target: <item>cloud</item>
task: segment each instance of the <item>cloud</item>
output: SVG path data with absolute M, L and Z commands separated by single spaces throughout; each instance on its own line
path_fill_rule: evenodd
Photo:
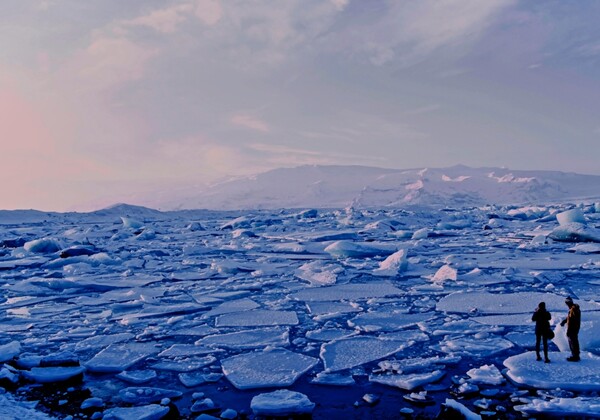
M 230 121 L 233 125 L 261 132 L 266 133 L 270 132 L 270 128 L 267 123 L 255 117 L 245 114 L 238 114 L 231 117 Z
M 195 14 L 198 19 L 205 24 L 209 26 L 212 26 L 216 24 L 221 20 L 223 13 L 223 9 L 219 0 L 197 0 L 196 5 Z
M 190 12 L 193 11 L 193 5 L 189 3 L 185 3 L 163 9 L 155 10 L 149 14 L 121 22 L 121 25 L 126 26 L 146 26 L 164 34 L 176 32 L 178 25 L 187 19 Z
M 381 66 L 393 62 L 398 62 L 405 66 L 413 65 L 442 50 L 446 54 L 450 53 L 445 49 L 469 46 L 474 41 L 489 27 L 500 13 L 515 3 L 515 0 L 424 0 L 413 2 L 389 1 L 376 13 L 372 12 L 369 19 L 360 20 L 346 29 L 332 35 L 332 42 L 337 45 L 338 50 L 350 50 L 366 54 L 372 65 Z
M 124 37 L 113 37 L 102 35 L 96 38 L 84 49 L 76 53 L 72 59 L 60 71 L 65 79 L 71 79 L 75 76 L 74 82 L 79 82 L 78 88 L 85 90 L 95 90 L 99 91 L 122 86 L 123 84 L 141 79 L 144 75 L 147 62 L 158 54 L 158 49 L 140 45 Z

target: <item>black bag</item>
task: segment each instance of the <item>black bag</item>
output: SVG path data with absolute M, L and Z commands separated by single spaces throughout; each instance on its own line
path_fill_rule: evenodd
M 554 332 L 550 326 L 548 326 L 546 334 L 546 338 L 551 340 L 552 339 L 555 337 L 555 333 Z

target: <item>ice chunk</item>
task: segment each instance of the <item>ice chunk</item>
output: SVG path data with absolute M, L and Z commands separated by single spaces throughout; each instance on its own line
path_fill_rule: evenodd
M 104 407 L 104 403 L 102 399 L 97 397 L 92 397 L 83 401 L 81 405 L 81 409 L 83 410 L 89 408 L 100 408 Z
M 0 418 L 8 420 L 22 419 L 33 420 L 56 420 L 56 417 L 51 417 L 44 413 L 33 408 L 36 405 L 27 402 L 19 401 L 15 401 L 12 395 L 7 393 L 5 394 L 0 394 Z
M 131 340 L 134 338 L 134 335 L 130 333 L 117 333 L 119 334 L 105 335 L 98 335 L 90 337 L 78 342 L 75 346 L 76 351 L 86 351 L 99 348 L 106 347 L 110 345 Z
M 600 242 L 600 229 L 595 228 L 579 223 L 568 223 L 555 228 L 548 236 L 549 238 L 560 242 Z
M 215 350 L 211 348 L 204 347 L 200 345 L 192 344 L 173 344 L 172 346 L 158 354 L 158 357 L 168 357 L 173 358 L 182 357 L 186 357 L 209 354 L 215 351 Z
M 481 420 L 482 416 L 473 412 L 461 403 L 455 400 L 451 399 L 446 399 L 444 405 L 454 410 L 458 411 L 462 415 L 465 420 Z
M 584 254 L 600 254 L 600 244 L 592 243 L 579 243 L 574 246 L 570 248 L 567 248 L 567 251 Z
M 251 408 L 255 416 L 291 416 L 295 415 L 308 414 L 313 411 L 315 404 L 310 401 L 307 396 L 298 392 L 283 389 L 268 393 L 259 394 L 251 399 Z
M 266 328 L 247 331 L 242 331 L 224 334 L 211 335 L 198 340 L 195 344 L 204 346 L 223 347 L 241 349 L 263 347 L 267 346 L 278 347 L 283 347 L 289 345 L 289 335 L 288 328 L 280 327 L 274 327 L 272 328 Z
M 128 387 L 119 391 L 119 397 L 123 402 L 135 404 L 148 404 L 154 402 L 158 402 L 165 398 L 178 398 L 183 394 L 179 391 L 167 389 L 146 387 Z
M 405 271 L 406 271 L 408 265 L 407 254 L 407 249 L 400 249 L 400 250 L 390 255 L 383 261 L 379 263 L 379 267 L 373 271 L 373 274 L 379 276 L 389 276 L 393 277 Z
M 324 366 L 327 372 L 334 372 L 351 368 L 383 358 L 409 347 L 414 343 L 384 340 L 374 337 L 370 337 L 365 336 L 338 340 L 321 346 L 320 356 L 324 363 Z
M 247 298 L 237 299 L 239 300 L 228 301 L 221 304 L 215 308 L 203 314 L 203 318 L 207 318 L 213 316 L 225 314 L 245 311 L 255 309 L 259 307 L 257 303 L 252 300 Z
M 495 365 L 491 364 L 489 365 L 484 365 L 479 368 L 474 368 L 467 371 L 467 374 L 475 383 L 493 385 L 498 385 L 502 384 L 505 380 L 501 373 Z
M 315 320 L 319 321 L 338 317 L 343 314 L 359 312 L 363 309 L 357 305 L 352 303 L 342 302 L 311 302 L 307 304 L 309 312 L 313 315 Z
M 188 373 L 181 373 L 178 375 L 179 379 L 184 386 L 189 387 L 194 387 L 202 384 L 216 382 L 220 380 L 224 375 L 220 373 L 211 373 L 191 372 Z
M 23 247 L 27 251 L 33 253 L 52 253 L 60 251 L 62 248 L 61 244 L 56 239 L 48 238 L 42 238 L 26 242 Z
M 318 286 L 335 284 L 337 277 L 343 270 L 340 266 L 332 264 L 326 264 L 321 261 L 315 261 L 306 263 L 299 267 L 295 272 L 295 276 L 303 280 L 307 281 L 312 285 Z
M 116 377 L 126 382 L 138 385 L 151 381 L 157 377 L 156 371 L 152 370 L 140 370 L 136 371 L 124 371 L 116 375 Z
M 506 350 L 513 347 L 512 342 L 499 337 L 480 338 L 472 337 L 458 337 L 446 336 L 439 345 L 439 349 L 444 352 L 450 354 L 455 354 L 469 356 L 486 357 Z M 433 348 L 437 348 L 437 346 L 433 346 Z
M 3 345 L 0 345 L 0 363 L 8 361 L 12 359 L 16 356 L 21 352 L 21 347 L 20 342 L 15 340 Z
M 507 358 L 503 364 L 508 368 L 507 375 L 513 382 L 540 389 L 552 389 L 559 388 L 574 391 L 600 391 L 600 357 L 584 351 L 581 355 L 581 361 L 577 362 L 566 361 L 566 354 L 550 352 L 549 357 L 553 362 L 549 364 L 535 362 L 535 352 L 528 352 Z
M 430 280 L 436 283 L 442 283 L 448 280 L 455 281 L 457 280 L 457 270 L 453 268 L 449 265 L 445 265 L 440 267 L 435 274 Z
M 318 360 L 312 357 L 296 353 L 283 349 L 266 352 L 256 352 L 238 355 L 221 361 L 222 369 L 227 379 L 238 389 L 248 389 L 270 387 L 282 387 L 291 385 L 303 374 L 317 364 Z
M 215 323 L 216 327 L 242 327 L 265 326 L 288 325 L 298 325 L 299 321 L 295 311 L 281 311 L 259 310 L 250 310 L 245 312 L 225 314 L 218 317 Z
M 124 227 L 130 229 L 138 229 L 144 227 L 144 223 L 138 220 L 128 217 L 120 217 L 121 220 Z
M 97 354 L 90 360 L 84 364 L 87 369 L 92 372 L 100 372 L 105 373 L 116 372 L 120 372 L 140 361 L 158 352 L 155 344 L 151 343 L 134 343 L 112 344 Z
M 29 371 L 22 371 L 21 373 L 25 378 L 38 383 L 51 383 L 65 381 L 82 374 L 86 369 L 81 366 L 76 366 L 72 367 L 34 367 Z
M 324 328 L 319 330 L 308 331 L 306 334 L 306 338 L 313 340 L 320 341 L 331 341 L 351 336 L 357 333 L 351 330 L 340 329 L 334 328 Z
M 213 363 L 217 360 L 214 356 L 209 355 L 204 357 L 198 358 L 185 358 L 174 360 L 166 360 L 152 365 L 151 367 L 154 369 L 167 371 L 182 372 L 187 372 L 196 370 Z
M 318 288 L 311 288 L 299 291 L 291 295 L 291 298 L 303 301 L 329 301 L 356 300 L 373 298 L 391 296 L 398 296 L 404 294 L 401 290 L 388 283 L 367 283 L 363 284 L 343 284 Z
M 580 208 L 576 208 L 562 212 L 556 214 L 556 218 L 560 226 L 565 226 L 571 223 L 578 223 L 585 224 L 587 223 L 584 215 Z
M 422 228 L 417 230 L 412 234 L 412 235 L 411 239 L 416 240 L 426 239 L 429 235 L 430 231 L 428 228 Z
M 344 241 L 336 241 L 325 248 L 325 251 L 334 257 L 339 258 L 368 258 L 376 256 L 389 255 L 397 251 L 397 246 L 384 243 L 376 243 L 372 242 L 364 243 L 352 242 L 342 240 Z
M 167 415 L 169 411 L 169 407 L 156 404 L 151 404 L 149 405 L 134 407 L 121 407 L 111 408 L 105 411 L 104 410 L 103 420 L 129 420 L 133 419 L 140 420 L 158 420 Z
M 528 403 L 514 406 L 515 410 L 527 415 L 536 417 L 537 415 L 548 416 L 554 418 L 596 418 L 600 417 L 600 397 L 575 397 L 573 398 L 553 398 L 549 400 L 535 399 Z
M 440 370 L 433 370 L 435 371 L 425 373 L 405 374 L 396 374 L 374 375 L 369 375 L 369 381 L 395 387 L 409 391 L 426 384 L 438 381 L 444 376 L 444 372 Z
M 354 379 L 351 375 L 346 375 L 338 373 L 319 372 L 310 382 L 314 384 L 326 385 L 337 386 L 349 386 L 357 384 Z
M 422 313 L 409 314 L 405 313 L 383 312 L 374 311 L 357 315 L 357 316 L 347 321 L 349 326 L 362 331 L 380 331 L 385 332 L 394 331 L 409 327 L 432 318 L 434 314 Z

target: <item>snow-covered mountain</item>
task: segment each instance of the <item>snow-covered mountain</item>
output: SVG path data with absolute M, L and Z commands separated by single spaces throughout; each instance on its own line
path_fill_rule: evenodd
M 474 206 L 488 204 L 513 204 L 544 203 L 572 201 L 590 201 L 600 199 L 600 176 L 550 171 L 533 171 L 511 170 L 504 168 L 472 168 L 460 165 L 447 168 L 428 168 L 401 170 L 356 166 L 306 166 L 273 170 L 257 175 L 216 184 L 201 190 L 179 190 L 177 195 L 160 202 L 146 202 L 140 203 L 165 210 L 178 209 L 261 209 L 313 207 L 322 208 L 338 208 L 350 205 L 357 207 L 400 207 L 413 205 L 434 206 Z

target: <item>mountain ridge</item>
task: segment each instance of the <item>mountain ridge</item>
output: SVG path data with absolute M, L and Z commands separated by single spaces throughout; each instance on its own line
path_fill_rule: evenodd
M 167 210 L 195 209 L 226 210 L 296 208 L 341 208 L 349 206 L 364 207 L 441 206 L 478 206 L 488 204 L 539 204 L 563 201 L 600 199 L 600 176 L 548 170 L 513 170 L 506 168 L 484 167 L 476 168 L 460 165 L 443 168 L 425 168 L 397 169 L 352 165 L 304 165 L 292 168 L 280 168 L 253 175 L 219 183 L 200 190 L 191 190 L 153 206 Z

